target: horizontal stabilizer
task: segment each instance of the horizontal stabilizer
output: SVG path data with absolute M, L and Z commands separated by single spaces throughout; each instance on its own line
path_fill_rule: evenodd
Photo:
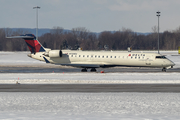
M 8 38 L 23 38 L 21 39 L 29 38 L 33 38 L 34 40 L 34 37 L 30 36 L 14 36 L 10 37 L 5 37 Z
M 17 36 L 5 37 L 8 38 L 17 38 L 28 39 L 32 39 L 32 40 L 37 38 L 32 34 L 26 34 L 24 35 Z

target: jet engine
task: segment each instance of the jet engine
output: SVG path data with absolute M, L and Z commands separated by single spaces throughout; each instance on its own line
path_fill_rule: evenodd
M 60 50 L 51 50 L 47 53 L 45 53 L 45 56 L 52 57 L 62 57 L 62 51 Z

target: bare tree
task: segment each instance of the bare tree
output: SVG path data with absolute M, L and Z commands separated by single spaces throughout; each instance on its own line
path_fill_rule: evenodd
M 77 40 L 86 40 L 87 39 L 90 32 L 89 30 L 88 30 L 84 27 L 76 27 L 78 28 L 74 28 L 73 27 L 72 32 L 74 36 Z
M 4 31 L 5 29 L 5 33 L 7 37 L 10 36 L 12 36 L 13 32 L 11 28 L 5 28 Z
M 58 27 L 60 26 L 55 27 L 55 25 L 50 31 L 51 34 L 54 34 L 59 35 L 63 33 L 64 29 L 63 27 Z
M 158 26 L 154 25 L 156 26 L 154 26 L 151 28 L 153 33 L 158 33 Z

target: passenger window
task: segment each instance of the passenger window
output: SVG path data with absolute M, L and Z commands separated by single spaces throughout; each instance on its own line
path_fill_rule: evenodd
M 93 57 L 93 55 L 90 56 Z
M 81 57 L 81 55 L 78 56 Z
M 86 56 L 89 57 L 89 55 Z
M 116 58 L 116 56 L 113 57 Z
M 73 57 L 73 55 L 70 56 Z
M 104 56 L 101 57 L 104 58 Z
M 112 56 L 109 57 L 112 58 Z
M 100 56 L 97 57 L 100 58 Z
M 85 55 L 82 56 L 85 57 Z
M 105 57 L 108 58 L 108 56 Z

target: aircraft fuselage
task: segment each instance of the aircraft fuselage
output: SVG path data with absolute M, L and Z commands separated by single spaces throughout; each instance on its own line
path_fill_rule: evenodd
M 85 68 L 89 68 L 108 67 L 120 66 L 135 67 L 156 67 L 165 68 L 169 67 L 174 66 L 174 63 L 165 57 L 160 54 L 154 53 L 126 52 L 106 51 L 90 51 L 62 50 L 62 57 L 50 57 L 42 55 L 44 54 L 43 52 L 39 52 L 35 54 L 31 54 L 31 56 L 32 58 L 47 62 L 48 61 L 49 63 L 63 65 L 71 66 Z

